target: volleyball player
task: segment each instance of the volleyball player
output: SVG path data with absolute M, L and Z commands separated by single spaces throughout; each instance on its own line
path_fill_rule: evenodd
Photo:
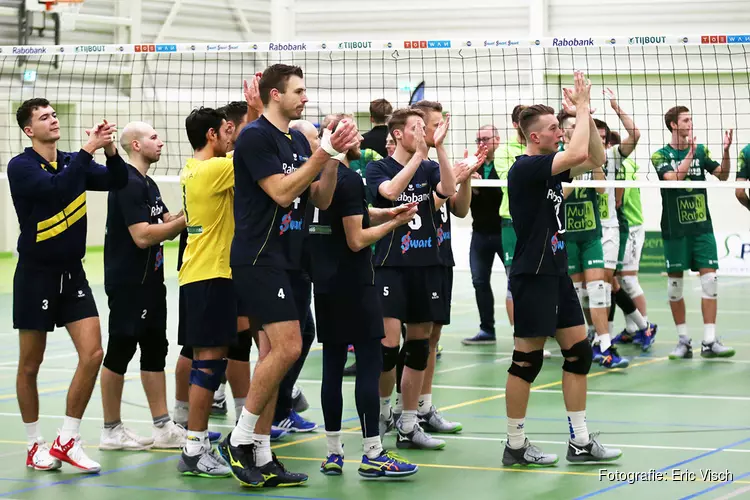
M 734 349 L 723 345 L 716 337 L 716 327 L 718 283 L 716 272 L 718 268 L 718 258 L 715 238 L 705 188 L 687 188 L 683 189 L 661 189 L 662 205 L 661 227 L 668 278 L 668 296 L 679 339 L 676 347 L 669 355 L 670 359 L 692 358 L 692 343 L 686 322 L 685 303 L 683 297 L 683 273 L 687 270 L 699 271 L 700 275 L 704 332 L 700 355 L 705 358 L 730 357 L 736 353 Z M 730 169 L 729 150 L 732 143 L 733 130 L 725 131 L 723 139 L 723 152 L 721 164 L 712 159 L 706 146 L 698 143 L 693 133 L 693 123 L 688 107 L 676 105 L 665 113 L 665 125 L 671 133 L 671 141 L 652 155 L 651 160 L 660 180 L 683 181 L 705 181 L 707 171 L 722 181 L 728 178 Z
M 381 402 L 380 415 L 381 437 L 393 426 L 390 398 L 395 382 L 395 369 L 398 359 L 402 323 L 407 324 L 403 380 L 403 413 L 396 425 L 398 432 L 397 446 L 401 448 L 442 449 L 446 443 L 425 433 L 418 422 L 418 404 L 424 376 L 430 357 L 430 339 L 433 323 L 443 318 L 446 298 L 442 284 L 441 258 L 438 246 L 438 235 L 433 220 L 435 209 L 434 194 L 444 200 L 455 194 L 455 175 L 443 143 L 448 131 L 449 119 L 441 120 L 434 133 L 433 139 L 440 167 L 434 170 L 426 161 L 429 148 L 425 139 L 424 113 L 416 109 L 401 109 L 394 112 L 389 121 L 389 131 L 398 144 L 394 155 L 368 165 L 366 174 L 367 186 L 372 194 L 374 207 L 391 208 L 402 202 L 418 202 L 418 213 L 408 225 L 400 227 L 388 237 L 377 242 L 375 251 L 376 283 L 383 302 L 385 338 L 383 342 L 384 361 L 380 389 Z
M 738 181 L 742 180 L 746 181 L 750 179 L 750 143 L 742 149 L 738 158 L 736 180 Z M 746 190 L 738 187 L 735 191 L 736 197 L 742 206 L 750 210 L 750 198 L 749 198 Z
M 378 417 L 379 413 L 378 382 L 382 365 L 381 339 L 384 335 L 381 306 L 371 262 L 372 252 L 370 245 L 385 237 L 397 227 L 410 222 L 416 213 L 416 206 L 403 205 L 394 209 L 378 211 L 372 227 L 361 176 L 350 168 L 350 162 L 362 155 L 358 142 L 342 157 L 338 167 L 338 180 L 330 207 L 326 210 L 314 210 L 310 226 L 311 271 L 315 290 L 315 304 L 318 323 L 318 339 L 323 345 L 323 375 L 321 393 L 327 441 L 327 456 L 320 469 L 325 475 L 339 475 L 343 472 L 344 452 L 341 440 L 341 425 L 343 400 L 341 392 L 348 345 L 354 344 L 358 368 L 355 391 L 357 407 L 363 435 L 363 453 L 359 474 L 368 478 L 409 476 L 417 472 L 417 466 L 390 452 L 384 451 L 379 433 Z M 336 127 L 343 117 L 332 120 L 332 128 Z
M 506 387 L 506 398 L 508 437 L 503 456 L 504 466 L 552 466 L 558 461 L 556 455 L 544 453 L 526 439 L 524 424 L 531 385 L 543 367 L 543 347 L 547 337 L 554 336 L 561 348 L 565 361 L 563 365 L 563 389 L 570 430 L 567 459 L 572 462 L 606 461 L 618 459 L 622 452 L 603 447 L 594 436 L 588 434 L 585 414 L 587 376 L 594 353 L 587 339 L 581 307 L 572 282 L 567 273 L 567 253 L 560 211 L 563 202 L 562 183 L 594 168 L 600 168 L 605 159 L 604 149 L 596 133 L 589 107 L 590 86 L 581 72 L 575 72 L 575 90 L 565 89 L 577 111 L 577 125 L 566 150 L 558 152 L 558 143 L 564 137 L 553 109 L 543 105 L 530 106 L 521 113 L 519 125 L 527 140 L 526 154 L 520 156 L 509 171 L 508 188 L 510 209 L 517 238 L 517 244 L 510 275 L 515 314 L 514 351 Z
M 302 133 L 289 129 L 289 121 L 301 118 L 307 99 L 301 67 L 277 64 L 265 69 L 259 83 L 260 96 L 264 105 L 264 114 L 245 128 L 238 139 L 235 152 L 235 232 L 231 253 L 231 266 L 236 290 L 248 309 L 251 322 L 263 329 L 261 343 L 270 346 L 256 366 L 245 406 L 237 425 L 219 447 L 236 478 L 245 486 L 293 486 L 307 482 L 307 475 L 288 472 L 270 451 L 271 419 L 265 418 L 274 407 L 280 383 L 302 352 L 300 320 L 309 305 L 309 289 L 299 284 L 301 245 L 305 235 L 304 215 L 308 197 L 321 209 L 328 209 L 335 187 L 338 165 L 330 159 L 355 145 L 358 132 L 352 121 L 345 122 L 313 153 Z M 320 181 L 311 186 L 320 173 Z
M 117 152 L 113 139 L 116 126 L 105 121 L 90 130 L 88 140 L 77 154 L 58 151 L 56 145 L 60 138 L 60 124 L 55 110 L 45 98 L 35 98 L 23 102 L 16 112 L 17 123 L 33 145 L 9 161 L 7 172 L 11 194 L 19 223 L 18 257 L 13 286 L 13 325 L 19 332 L 19 360 L 16 384 L 18 401 L 28 440 L 26 466 L 36 470 L 60 469 L 62 460 L 88 473 L 97 473 L 101 467 L 84 452 L 79 431 L 82 417 L 92 393 L 103 355 L 98 311 L 81 262 L 85 254 L 87 221 L 86 190 L 105 191 L 122 189 L 127 183 L 127 166 Z M 39 403 L 36 378 L 45 353 L 47 334 L 56 327 L 66 327 L 80 358 L 68 392 L 63 425 L 51 447 L 44 440 L 39 429 Z M 93 162 L 93 154 L 103 147 L 106 157 L 106 167 Z
M 141 450 L 149 448 L 181 448 L 186 440 L 185 429 L 171 421 L 167 407 L 165 365 L 168 351 L 167 328 L 167 292 L 164 283 L 164 253 L 162 243 L 177 237 L 185 227 L 185 216 L 181 213 L 172 215 L 164 203 L 158 186 L 148 174 L 150 166 L 159 160 L 163 144 L 157 132 L 146 122 L 130 122 L 121 133 L 121 146 L 128 156 L 128 182 L 125 188 L 109 193 L 104 250 L 105 291 L 108 297 L 109 309 L 109 337 L 101 375 L 101 387 L 104 422 L 99 448 L 105 450 Z M 125 371 L 139 346 L 141 378 L 153 419 L 152 437 L 141 437 L 123 425 L 120 412 Z

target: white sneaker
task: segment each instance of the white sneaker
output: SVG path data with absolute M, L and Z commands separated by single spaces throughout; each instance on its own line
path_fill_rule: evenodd
M 98 473 L 101 469 L 100 464 L 89 458 L 84 452 L 80 435 L 78 435 L 63 444 L 60 440 L 59 434 L 54 442 L 52 447 L 49 452 L 51 456 L 78 468 L 87 473 Z
M 61 467 L 61 461 L 55 458 L 50 455 L 50 447 L 45 441 L 40 438 L 27 450 L 27 459 L 26 463 L 27 467 L 37 470 L 55 470 Z
M 181 449 L 185 444 L 187 433 L 186 429 L 173 421 L 170 421 L 160 428 L 154 427 L 152 433 L 154 441 L 153 448 L 160 449 Z
M 146 450 L 152 447 L 154 443 L 154 438 L 138 436 L 135 432 L 127 428 L 122 424 L 120 424 L 111 429 L 104 428 L 102 429 L 99 448 L 102 450 L 122 450 L 133 451 Z

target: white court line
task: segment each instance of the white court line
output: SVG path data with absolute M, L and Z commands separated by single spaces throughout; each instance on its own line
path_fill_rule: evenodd
M 63 354 L 52 356 L 46 356 L 44 359 L 45 361 L 53 359 L 61 359 L 70 357 L 77 356 L 77 352 L 73 351 L 72 353 Z M 18 365 L 18 361 L 8 361 L 6 362 L 0 362 L 0 366 L 14 366 L 14 367 Z
M 488 365 L 490 363 L 485 362 L 483 363 L 476 363 L 465 365 L 443 370 L 439 370 L 434 372 L 436 374 L 441 374 L 458 371 L 475 367 L 484 365 Z M 510 357 L 501 358 L 495 359 L 493 363 L 499 363 L 509 361 L 513 358 Z
M 137 419 L 122 419 L 122 423 L 130 423 L 149 424 L 153 425 L 153 420 Z M 19 418 L 21 417 L 20 413 L 4 412 L 0 412 L 0 417 Z M 215 424 L 209 421 L 210 427 L 234 429 L 235 425 L 221 424 Z M 52 415 L 40 414 L 39 419 L 54 419 L 58 420 L 64 418 L 59 415 Z M 104 421 L 103 417 L 95 417 L 85 416 L 84 420 Z
M 727 500 L 741 495 L 750 492 L 750 486 L 745 486 L 726 495 L 717 498 L 716 500 Z

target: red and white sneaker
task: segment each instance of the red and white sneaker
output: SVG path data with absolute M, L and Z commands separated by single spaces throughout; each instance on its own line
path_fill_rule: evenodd
M 84 452 L 80 435 L 75 436 L 66 443 L 62 445 L 59 434 L 54 443 L 49 453 L 53 457 L 67 463 L 88 473 L 98 473 L 101 469 L 100 464 L 89 458 Z
M 61 461 L 55 458 L 50 455 L 50 447 L 45 441 L 38 439 L 27 451 L 27 457 L 26 466 L 33 469 L 45 471 L 58 469 L 62 466 Z

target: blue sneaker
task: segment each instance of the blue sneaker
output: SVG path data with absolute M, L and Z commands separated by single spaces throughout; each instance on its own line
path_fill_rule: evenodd
M 272 427 L 270 435 L 270 438 L 271 442 L 275 442 L 280 440 L 288 434 L 288 432 L 282 429 L 278 428 Z
M 344 462 L 343 456 L 336 454 L 330 454 L 326 459 L 321 465 L 320 471 L 325 475 L 333 476 L 337 476 L 342 475 Z
M 601 355 L 602 356 L 599 362 L 602 367 L 611 369 L 614 368 L 625 368 L 630 365 L 628 359 L 620 357 L 615 348 L 613 344 L 607 350 L 602 352 Z
M 592 344 L 593 356 L 593 361 L 595 362 L 599 362 L 602 358 L 603 357 L 602 352 L 600 348 L 600 344 L 598 343 L 593 345 Z
M 307 420 L 301 416 L 296 411 L 292 410 L 287 418 L 277 422 L 274 422 L 273 427 L 283 431 L 296 433 L 299 432 L 312 432 L 317 428 L 317 424 Z
M 390 451 L 383 450 L 379 456 L 373 459 L 369 459 L 366 455 L 363 455 L 361 464 L 358 472 L 362 477 L 369 478 L 392 477 L 404 477 L 412 475 L 418 472 L 418 466 L 409 462 L 405 459 Z
M 612 339 L 612 344 L 624 344 L 635 343 L 635 337 L 638 333 L 634 334 L 629 333 L 625 328 L 619 334 Z
M 496 339 L 495 335 L 481 330 L 474 337 L 462 339 L 462 345 L 496 345 Z
M 211 443 L 215 443 L 219 441 L 220 441 L 222 434 L 219 432 L 208 431 L 208 438 Z
M 649 350 L 654 342 L 656 334 L 658 329 L 658 325 L 654 324 L 649 324 L 648 328 L 639 331 L 638 334 L 640 338 L 640 343 L 642 351 L 645 352 Z

